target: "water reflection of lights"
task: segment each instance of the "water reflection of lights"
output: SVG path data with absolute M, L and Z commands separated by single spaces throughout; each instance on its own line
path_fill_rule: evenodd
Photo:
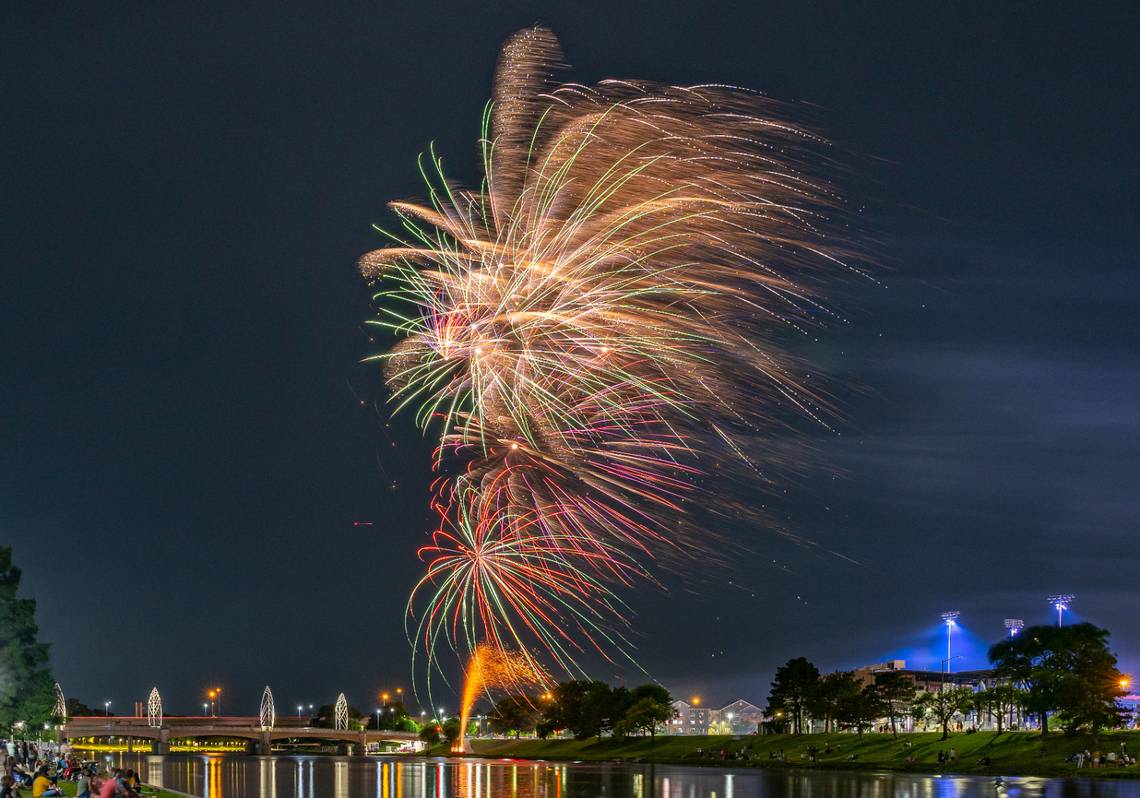
M 276 771 L 274 759 L 267 756 L 261 758 L 260 764 L 259 793 L 259 798 L 276 798 L 276 781 L 275 777 Z
M 145 781 L 150 785 L 161 788 L 165 785 L 163 767 L 164 757 L 160 756 L 148 756 L 146 762 L 147 765 Z
M 334 798 L 349 798 L 348 781 L 348 763 L 343 761 L 338 761 L 334 763 Z M 310 779 L 312 775 L 310 771 Z
M 205 794 L 206 798 L 223 798 L 222 775 L 222 761 L 221 757 L 206 757 L 206 789 Z

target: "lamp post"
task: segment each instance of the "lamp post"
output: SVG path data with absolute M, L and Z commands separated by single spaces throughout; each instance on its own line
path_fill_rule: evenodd
M 1016 637 L 1019 632 L 1024 628 L 1024 621 L 1021 619 L 1008 618 L 1004 620 L 1004 627 L 1009 631 L 1009 635 L 1011 638 Z
M 109 708 L 112 702 L 108 700 L 104 702 L 105 706 L 105 714 L 108 719 L 109 717 Z
M 1048 597 L 1047 600 L 1057 611 L 1058 623 L 1058 627 L 1061 627 L 1063 623 L 1063 613 L 1070 609 L 1070 605 L 1074 598 L 1073 594 L 1056 594 Z
M 209 704 L 207 702 L 203 702 L 203 717 L 205 717 L 208 713 L 208 708 Z
M 303 705 L 297 705 L 297 716 L 299 720 L 303 709 Z
M 941 616 L 946 626 L 947 634 L 947 655 L 946 660 L 945 671 L 948 675 L 950 671 L 951 649 L 952 628 L 956 625 L 956 620 L 960 615 L 960 611 L 946 611 Z
M 376 708 L 376 727 L 378 731 L 380 728 L 380 724 L 381 708 Z

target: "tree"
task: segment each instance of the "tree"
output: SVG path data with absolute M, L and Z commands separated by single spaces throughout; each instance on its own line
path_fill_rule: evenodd
M 13 565 L 11 547 L 0 547 L 0 727 L 7 728 L 20 721 L 38 725 L 50 720 L 55 703 L 54 682 L 50 670 L 47 645 L 37 642 L 38 628 L 35 622 L 35 600 L 17 598 L 21 575 L 21 570 Z
M 824 733 L 831 733 L 836 727 L 840 704 L 846 701 L 850 703 L 852 697 L 861 690 L 861 685 L 851 672 L 841 672 L 837 671 L 823 676 L 818 679 L 815 689 L 808 692 L 806 699 L 806 710 L 812 717 L 824 721 Z
M 640 730 L 654 736 L 659 725 L 665 723 L 673 717 L 672 697 L 667 689 L 658 684 L 648 683 L 635 687 L 630 693 L 631 706 L 627 709 L 623 720 L 629 721 L 630 730 Z
M 551 729 L 567 729 L 579 740 L 599 736 L 613 728 L 614 724 L 623 717 L 631 702 L 629 690 L 622 688 L 612 688 L 603 682 L 575 680 L 561 683 L 554 688 L 551 699 L 544 708 L 544 727 Z
M 1116 666 L 1116 659 L 1108 647 L 1109 631 L 1087 623 L 1064 627 L 1044 626 L 1030 627 L 1017 636 L 997 643 L 988 652 L 998 677 L 1007 679 L 1022 689 L 1026 709 L 1038 718 L 1042 736 L 1048 735 L 1049 713 L 1060 714 L 1070 734 L 1086 727 L 1094 732 L 1102 728 L 1119 724 L 1123 716 L 1118 700 L 1124 693 L 1120 685 L 1122 676 Z
M 335 728 L 335 704 L 326 704 L 318 707 L 316 717 L 312 722 L 314 727 L 327 728 Z M 368 718 L 356 707 L 348 705 L 348 729 L 361 730 L 367 727 Z
M 987 714 L 993 718 L 999 735 L 1003 733 L 1006 720 L 1021 701 L 1021 692 L 1012 683 L 998 683 L 977 693 L 975 697 L 976 708 L 980 714 Z
M 974 693 L 969 687 L 958 687 L 943 683 L 940 689 L 936 691 L 922 693 L 915 702 L 916 707 L 922 710 L 923 717 L 932 718 L 942 729 L 942 740 L 948 739 L 949 733 L 949 724 L 955 716 L 970 710 L 974 702 Z
M 419 733 L 419 739 L 431 747 L 440 743 L 442 738 L 440 725 L 434 721 L 430 721 L 422 727 Z
M 801 657 L 789 661 L 777 669 L 769 694 L 767 713 L 773 715 L 782 711 L 792 727 L 792 732 L 797 735 L 802 733 L 804 722 L 807 716 L 808 702 L 819 684 L 819 670 L 805 658 Z
M 835 709 L 835 717 L 842 728 L 855 729 L 860 736 L 873 725 L 875 720 L 883 716 L 885 712 L 884 702 L 874 685 L 866 685 L 861 688 L 857 686 L 855 690 L 845 689 L 839 696 Z
M 97 711 L 89 707 L 78 699 L 72 698 L 66 698 L 66 709 L 68 718 L 81 717 L 89 717 L 104 714 L 102 710 Z
M 384 703 L 378 715 L 374 713 L 368 718 L 368 727 L 383 730 L 409 730 L 410 722 L 410 717 L 402 701 L 397 700 Z M 350 716 L 352 711 L 350 708 Z
M 913 680 L 900 672 L 891 670 L 875 673 L 874 684 L 881 700 L 885 716 L 889 718 L 892 735 L 898 737 L 897 720 L 908 717 L 915 699 L 916 688 Z
M 444 721 L 442 725 L 442 734 L 449 744 L 453 744 L 459 739 L 462 727 L 459 717 L 451 717 Z
M 534 728 L 538 714 L 535 708 L 534 700 L 526 696 L 506 696 L 498 701 L 487 718 L 490 728 L 497 733 L 504 734 L 514 733 L 515 737 L 519 737 L 522 731 Z
M 673 709 L 669 703 L 663 704 L 659 701 L 651 697 L 643 697 L 635 701 L 627 711 L 622 719 L 615 724 L 614 733 L 618 736 L 627 736 L 635 732 L 654 736 L 657 726 L 669 720 L 673 714 Z

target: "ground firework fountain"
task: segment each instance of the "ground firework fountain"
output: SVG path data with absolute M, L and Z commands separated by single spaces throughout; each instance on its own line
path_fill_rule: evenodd
M 463 753 L 465 749 L 465 737 L 472 709 L 479 696 L 495 689 L 523 692 L 544 688 L 548 679 L 534 661 L 521 652 L 504 650 L 484 645 L 476 647 L 467 664 L 461 703 L 459 736 L 452 747 L 453 753 Z

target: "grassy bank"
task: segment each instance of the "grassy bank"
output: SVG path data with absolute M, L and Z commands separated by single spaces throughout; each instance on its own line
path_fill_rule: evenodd
M 1076 765 L 1064 761 L 1076 750 L 1119 752 L 1121 742 L 1125 742 L 1131 755 L 1140 754 L 1140 731 L 1104 733 L 1097 738 L 1054 734 L 1042 741 L 1038 735 L 1026 732 L 955 734 L 943 742 L 939 733 L 905 734 L 896 739 L 887 734 L 868 734 L 861 738 L 850 734 L 812 735 L 773 735 L 738 737 L 710 736 L 575 740 L 472 740 L 471 745 L 475 755 L 557 760 L 624 761 L 710 766 L 896 770 L 909 772 L 1026 775 L 1053 777 L 1067 776 L 1140 778 L 1140 766 L 1076 769 Z M 954 747 L 958 760 L 939 765 L 938 753 Z M 809 760 L 808 748 L 818 748 L 816 763 Z M 985 756 L 991 760 L 988 766 L 979 762 Z M 746 754 L 746 759 L 733 758 L 739 752 Z M 784 759 L 773 758 L 782 750 Z
M 148 798 L 184 798 L 185 794 L 171 791 L 147 787 L 144 794 Z M 60 787 L 65 796 L 72 797 L 76 795 L 76 784 L 72 782 L 60 782 Z M 30 795 L 30 791 L 26 794 Z

